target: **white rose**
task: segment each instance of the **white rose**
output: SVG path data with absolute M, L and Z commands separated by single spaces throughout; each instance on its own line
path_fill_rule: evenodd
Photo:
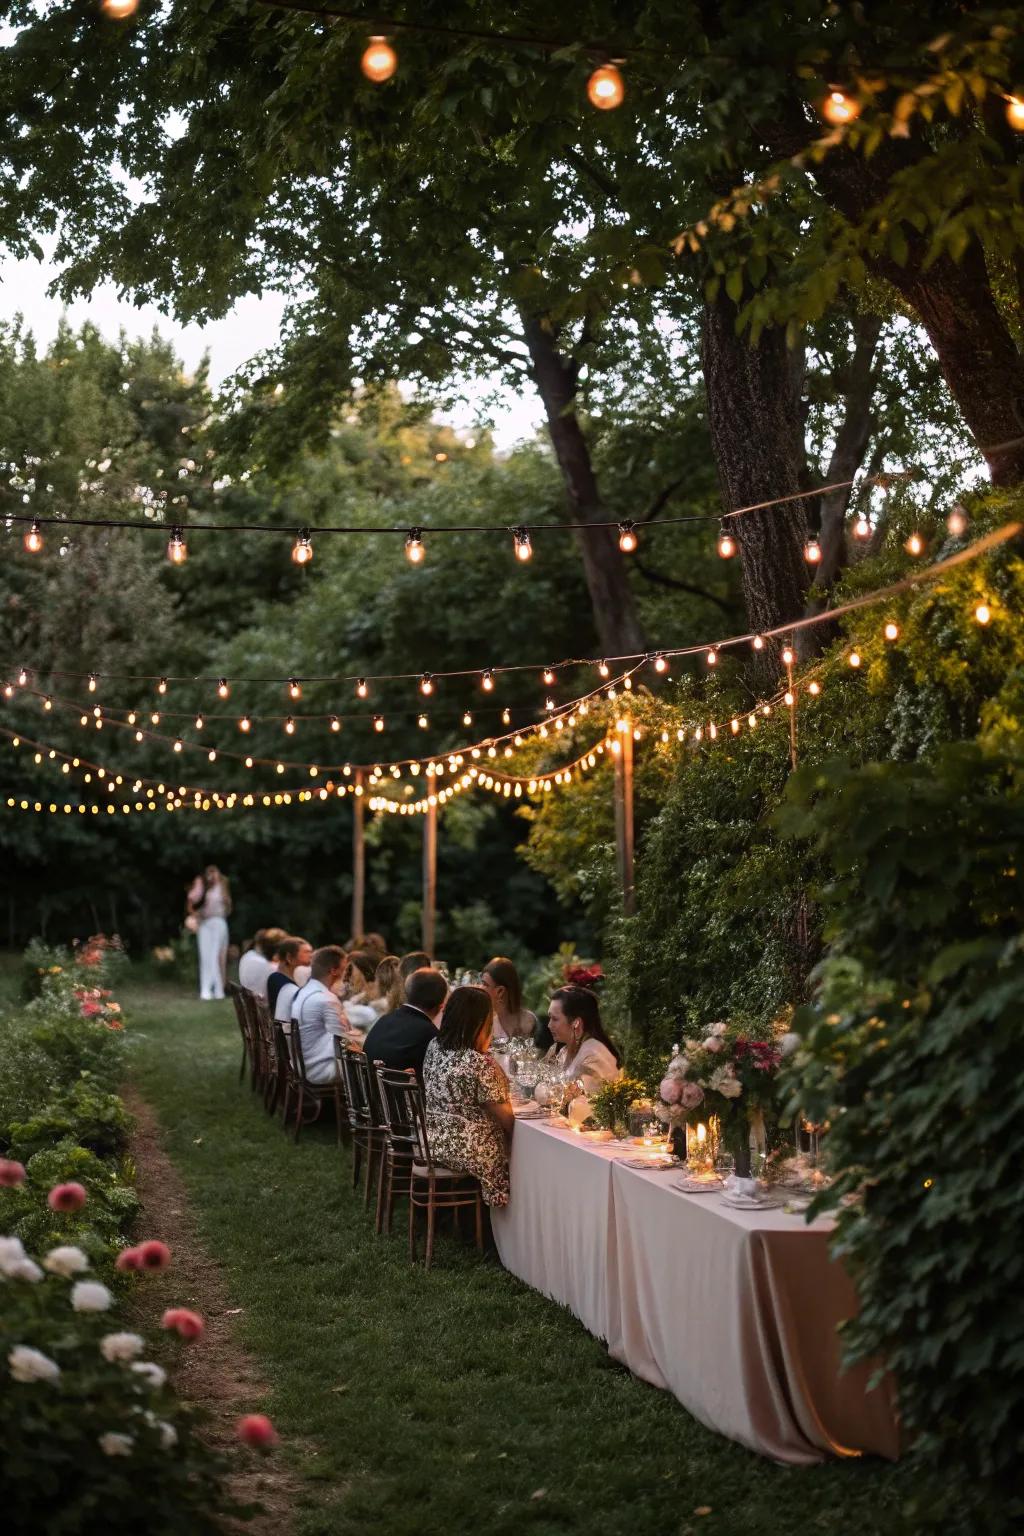
M 132 1436 L 115 1432 L 109 1432 L 99 1437 L 98 1443 L 104 1454 L 111 1457 L 118 1456 L 131 1456 L 134 1445 L 134 1440 Z
M 40 1281 L 43 1277 L 43 1270 L 30 1258 L 26 1257 L 8 1264 L 5 1271 L 7 1278 L 14 1280 L 21 1280 L 34 1283 Z
M 706 1038 L 702 1043 L 702 1048 L 713 1053 L 719 1053 L 723 1048 L 723 1041 L 717 1036 L 712 1035 Z
M 110 1333 L 101 1339 L 99 1347 L 104 1358 L 110 1363 L 125 1362 L 137 1359 L 144 1347 L 144 1340 L 140 1335 L 131 1332 Z
M 26 1255 L 20 1238 L 0 1237 L 0 1274 L 7 1275 L 11 1264 L 17 1263 L 25 1259 Z
M 166 1373 L 163 1368 L 152 1362 L 136 1362 L 131 1365 L 131 1370 L 143 1379 L 147 1385 L 155 1389 L 162 1387 L 166 1380 Z
M 176 1429 L 170 1424 L 165 1421 L 158 1421 L 156 1427 L 160 1433 L 160 1440 L 161 1448 L 165 1450 L 170 1450 L 178 1443 L 178 1437 Z
M 23 1383 L 29 1383 L 37 1381 L 56 1382 L 61 1375 L 60 1367 L 51 1359 L 36 1349 L 22 1345 L 17 1345 L 8 1353 L 8 1362 L 13 1380 Z
M 801 1043 L 801 1036 L 794 1032 L 788 1032 L 781 1037 L 780 1046 L 781 1053 L 784 1058 L 793 1054 L 799 1047 Z
M 86 1254 L 77 1246 L 61 1246 L 51 1250 L 44 1258 L 43 1265 L 47 1271 L 65 1278 L 69 1278 L 88 1269 L 89 1263 Z
M 74 1309 L 79 1312 L 97 1312 L 109 1310 L 113 1299 L 111 1293 L 105 1286 L 97 1282 L 79 1281 L 72 1287 L 71 1302 Z
M 718 1068 L 712 1075 L 709 1084 L 710 1088 L 728 1099 L 738 1098 L 742 1092 L 742 1085 L 733 1073 L 730 1067 L 726 1066 Z

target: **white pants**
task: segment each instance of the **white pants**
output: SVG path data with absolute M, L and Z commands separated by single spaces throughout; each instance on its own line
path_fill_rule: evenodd
M 200 922 L 197 934 L 199 960 L 200 996 L 203 1000 L 224 999 L 224 968 L 223 964 L 228 942 L 228 927 L 224 917 L 209 917 Z

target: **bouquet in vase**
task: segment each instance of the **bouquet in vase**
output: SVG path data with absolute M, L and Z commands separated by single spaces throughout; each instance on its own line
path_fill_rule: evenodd
M 682 1047 L 675 1050 L 659 1087 L 655 1111 L 660 1121 L 674 1130 L 707 1122 L 713 1117 L 719 1122 L 722 1145 L 734 1155 L 738 1174 L 749 1176 L 749 1145 L 751 1128 L 763 1131 L 765 1111 L 774 1107 L 777 1072 L 783 1053 L 773 1039 L 757 1039 L 740 1027 L 720 1022 L 710 1025 L 702 1040 L 684 1040 Z

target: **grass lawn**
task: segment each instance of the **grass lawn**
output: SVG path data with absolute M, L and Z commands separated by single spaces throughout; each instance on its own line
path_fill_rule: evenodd
M 237 1078 L 240 1048 L 231 1005 L 200 1004 L 163 985 L 124 988 L 133 1081 L 161 1118 L 168 1152 L 183 1174 L 206 1245 L 220 1263 L 238 1316 L 239 1334 L 273 1391 L 268 1407 L 307 1490 L 296 1517 L 297 1536 L 442 1536 L 470 1532 L 678 1536 L 691 1531 L 742 1536 L 783 1536 L 787 1533 L 893 1533 L 915 1529 L 901 1511 L 915 1489 L 908 1470 L 868 1461 L 803 1470 L 779 1468 L 702 1428 L 669 1396 L 635 1380 L 565 1311 L 506 1274 L 494 1257 L 442 1240 L 430 1274 L 408 1264 L 404 1236 L 380 1239 L 351 1189 L 348 1155 L 337 1151 L 331 1130 L 312 1128 L 296 1148 Z

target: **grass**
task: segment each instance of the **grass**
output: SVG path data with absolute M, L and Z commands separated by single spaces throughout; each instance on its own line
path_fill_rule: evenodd
M 296 1536 L 445 1536 L 465 1532 L 632 1536 L 641 1531 L 771 1536 L 823 1531 L 871 1536 L 916 1529 L 902 1511 L 915 1489 L 911 1470 L 870 1461 L 783 1469 L 702 1428 L 669 1396 L 635 1380 L 566 1312 L 467 1247 L 443 1241 L 430 1274 L 408 1264 L 403 1236 L 380 1240 L 350 1187 L 350 1166 L 327 1128 L 310 1130 L 296 1148 L 237 1079 L 240 1046 L 230 1005 L 202 1005 L 157 985 L 123 991 L 130 1035 L 133 1081 L 161 1117 L 168 1152 L 183 1174 L 205 1242 L 221 1264 L 239 1317 L 239 1333 L 271 1387 L 270 1411 L 306 1490 L 295 1518 Z

